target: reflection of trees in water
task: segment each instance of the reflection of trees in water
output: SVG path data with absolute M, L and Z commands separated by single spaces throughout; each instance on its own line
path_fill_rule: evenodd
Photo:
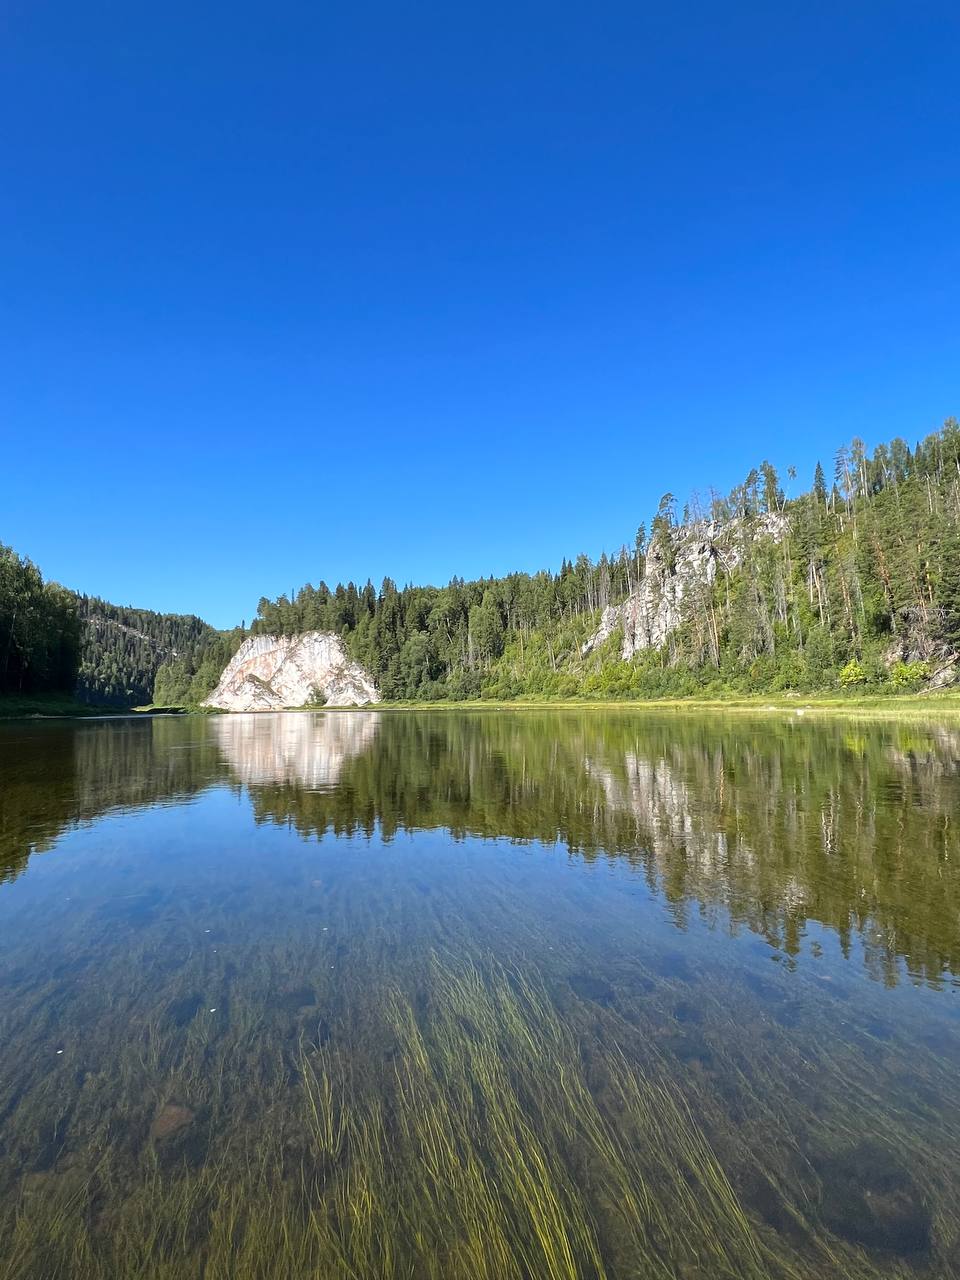
M 64 831 L 114 810 L 143 807 L 162 801 L 169 803 L 191 796 L 226 775 L 219 753 L 203 722 L 180 717 L 144 719 L 124 718 L 6 725 L 0 732 L 0 881 L 15 878 L 26 866 L 31 854 L 49 849 Z
M 368 748 L 376 732 L 376 716 L 323 716 L 152 717 L 8 724 L 0 728 L 0 882 L 17 877 L 25 868 L 31 854 L 49 850 L 64 831 L 115 810 L 140 808 L 189 798 L 218 781 L 235 780 L 249 785 L 286 779 L 301 787 L 336 786 L 342 761 Z
M 293 825 L 304 837 L 326 832 L 394 835 L 399 829 L 444 828 L 454 834 L 562 843 L 583 857 L 627 859 L 671 905 L 679 924 L 691 907 L 725 911 L 790 954 L 797 953 L 806 921 L 816 920 L 835 930 L 845 950 L 859 936 L 874 975 L 895 982 L 900 961 L 927 978 L 960 971 L 960 844 L 953 819 L 960 806 L 960 733 L 944 727 L 647 716 L 635 712 L 340 713 L 135 720 L 5 726 L 0 739 L 0 880 L 20 874 L 31 852 L 47 849 L 65 829 L 113 810 L 177 801 L 221 780 L 247 785 L 257 819 Z
M 344 763 L 337 788 L 325 794 L 307 793 L 292 780 L 252 790 L 258 818 L 293 824 L 303 835 L 381 831 L 388 840 L 399 829 L 446 827 L 457 837 L 469 834 L 563 843 L 586 858 L 608 856 L 627 859 L 672 903 L 679 923 L 692 903 L 700 909 L 723 908 L 789 954 L 796 954 L 808 919 L 831 926 L 846 951 L 857 934 L 873 975 L 894 983 L 901 958 L 911 971 L 934 979 L 945 970 L 960 972 L 960 873 L 957 869 L 958 839 L 952 820 L 960 799 L 960 734 L 950 729 L 837 722 L 793 724 L 730 719 L 656 718 L 592 711 L 584 714 L 486 713 L 471 715 L 384 715 L 372 746 Z
M 720 903 L 789 954 L 796 954 L 808 918 L 833 927 L 845 952 L 857 932 L 873 974 L 893 983 L 901 956 L 910 970 L 933 978 L 960 963 L 960 883 L 955 869 L 958 840 L 950 820 L 958 799 L 958 745 L 956 736 L 932 735 L 928 740 L 911 742 L 912 733 L 856 738 L 838 728 L 804 729 L 801 735 L 780 737 L 772 747 L 731 734 L 718 743 L 663 743 L 658 754 L 627 753 L 622 764 L 600 773 L 610 807 L 635 815 L 642 860 L 681 916 L 686 903 Z

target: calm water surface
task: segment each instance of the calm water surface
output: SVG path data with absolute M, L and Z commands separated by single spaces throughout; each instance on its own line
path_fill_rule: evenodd
M 282 1277 L 699 1278 L 960 1277 L 960 731 L 950 727 L 583 711 L 480 713 L 333 713 L 0 724 L 0 1277 Z

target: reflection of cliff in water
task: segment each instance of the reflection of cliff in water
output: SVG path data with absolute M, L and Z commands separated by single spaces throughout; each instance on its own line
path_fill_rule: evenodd
M 846 950 L 858 935 L 873 976 L 894 983 L 902 960 L 911 972 L 935 979 L 945 971 L 960 972 L 960 840 L 952 819 L 960 806 L 960 733 L 940 727 L 762 722 L 592 713 L 384 716 L 374 743 L 345 763 L 338 786 L 325 795 L 274 786 L 252 788 L 258 818 L 293 824 L 303 835 L 379 831 L 388 839 L 399 829 L 442 827 L 454 833 L 562 843 L 574 854 L 627 860 L 667 900 L 680 926 L 691 907 L 750 927 L 789 955 L 796 954 L 808 919 L 834 929 Z
M 373 746 L 380 716 L 376 712 L 348 714 L 318 713 L 232 715 L 213 718 L 211 725 L 213 737 L 233 775 L 245 785 L 294 784 L 310 790 L 334 787 L 338 783 L 344 763 Z

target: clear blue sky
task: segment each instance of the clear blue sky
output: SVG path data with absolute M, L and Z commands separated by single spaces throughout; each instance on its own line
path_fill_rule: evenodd
M 47 576 L 121 603 L 199 613 L 220 626 L 251 618 L 258 598 L 321 579 L 428 581 L 547 566 L 628 541 L 664 492 L 729 487 L 765 456 L 808 481 L 815 461 L 852 436 L 917 438 L 960 409 L 960 94 L 960 10 L 952 3 L 531 4 L 99 3 L 11 0 L 0 19 L 0 457 L 0 538 L 37 561 Z

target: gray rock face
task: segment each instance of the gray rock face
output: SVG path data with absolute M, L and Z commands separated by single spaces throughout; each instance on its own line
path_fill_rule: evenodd
M 309 632 L 298 636 L 253 635 L 244 642 L 223 673 L 216 689 L 206 701 L 207 706 L 233 711 L 278 710 L 301 707 L 317 700 L 319 694 L 328 706 L 357 706 L 380 702 L 380 696 L 373 679 L 363 667 L 349 658 L 339 637 L 332 633 Z
M 603 612 L 598 630 L 582 647 L 584 657 L 617 631 L 622 630 L 622 658 L 629 661 L 638 651 L 661 648 L 688 615 L 691 603 L 709 592 L 719 572 L 731 572 L 743 558 L 745 540 L 766 537 L 779 541 L 785 528 L 785 518 L 779 515 L 769 514 L 754 522 L 748 530 L 740 520 L 725 522 L 701 521 L 677 528 L 674 535 L 675 563 L 671 572 L 653 550 L 648 555 L 646 573 L 637 590 L 620 605 L 607 607 Z

